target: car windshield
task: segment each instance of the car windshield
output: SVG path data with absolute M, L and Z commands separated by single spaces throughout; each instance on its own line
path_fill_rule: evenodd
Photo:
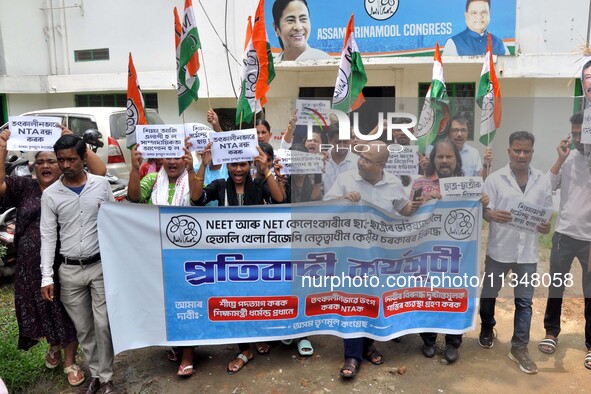
M 126 138 L 126 126 L 127 118 L 125 112 L 121 112 L 110 115 L 110 123 L 111 137 L 118 139 L 122 139 Z M 164 124 L 164 122 L 155 111 L 147 111 L 148 124 Z

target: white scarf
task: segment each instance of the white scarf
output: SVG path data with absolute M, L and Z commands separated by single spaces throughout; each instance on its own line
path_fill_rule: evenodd
M 175 188 L 175 192 L 173 197 L 172 204 L 168 204 L 169 188 L 169 179 L 163 165 L 158 173 L 151 195 L 152 205 L 190 206 L 190 200 L 188 176 L 186 169 L 183 172 L 176 180 Z

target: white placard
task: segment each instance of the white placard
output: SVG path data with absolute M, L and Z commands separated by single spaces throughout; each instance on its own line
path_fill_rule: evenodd
M 279 164 L 283 166 L 279 172 L 283 175 L 319 174 L 323 172 L 324 163 L 322 155 L 304 152 L 280 149 L 278 150 L 276 155 L 279 159 Z
M 185 137 L 189 137 L 188 142 L 192 145 L 189 147 L 189 151 L 203 152 L 205 146 L 209 143 L 210 139 L 209 134 L 214 131 L 209 127 L 203 124 L 197 123 L 185 123 L 184 126 L 185 133 Z
M 445 178 L 439 178 L 440 192 L 443 198 L 460 198 L 464 199 L 469 198 L 480 198 L 482 194 L 484 186 L 484 182 L 482 177 L 449 177 Z
M 256 128 L 243 130 L 223 132 L 217 132 L 210 135 L 211 140 L 213 143 L 211 148 L 212 154 L 212 160 L 214 165 L 250 161 L 254 158 L 259 155 L 257 150 L 258 142 Z
M 184 155 L 184 127 L 181 123 L 176 125 L 136 125 L 136 136 L 139 146 L 138 151 L 141 152 L 144 159 L 153 158 L 177 158 Z
M 553 210 L 531 203 L 519 200 L 512 200 L 507 210 L 511 212 L 512 218 L 511 222 L 503 224 L 514 229 L 530 233 L 537 233 L 536 226 L 545 222 L 549 222 L 553 214 Z
M 11 116 L 9 119 L 9 128 L 11 135 L 7 142 L 7 149 L 17 151 L 53 151 L 53 146 L 60 137 L 63 130 L 59 127 L 61 120 L 59 117 L 44 117 L 22 116 Z
M 386 162 L 385 170 L 395 175 L 417 175 L 419 172 L 419 165 L 418 146 L 414 145 L 410 145 L 408 146 L 403 146 L 404 150 L 400 152 L 390 152 L 387 163 Z
M 327 124 L 330 124 L 329 116 L 329 112 L 331 108 L 331 104 L 330 100 L 310 100 L 296 99 L 297 118 L 296 125 L 307 125 L 310 118 L 314 119 L 315 117 L 320 119 L 314 111 L 320 113 L 325 120 Z M 322 120 L 319 121 L 322 123 Z
M 581 130 L 581 143 L 584 144 L 591 144 L 591 109 L 586 109 L 584 112 L 584 116 L 582 125 Z

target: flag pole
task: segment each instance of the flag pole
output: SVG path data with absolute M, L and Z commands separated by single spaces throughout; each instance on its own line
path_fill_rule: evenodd
M 241 109 L 240 116 L 239 130 L 243 129 L 242 128 L 243 115 L 243 111 Z
M 201 48 L 199 48 L 199 50 L 201 53 L 201 58 L 203 65 L 204 75 L 205 77 L 206 89 L 208 101 L 208 108 L 212 109 L 211 103 L 209 89 L 208 80 L 206 70 L 206 66 L 205 64 L 203 52 Z

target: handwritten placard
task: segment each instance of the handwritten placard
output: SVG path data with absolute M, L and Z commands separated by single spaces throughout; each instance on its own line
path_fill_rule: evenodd
M 183 146 L 184 148 L 184 127 L 181 123 L 180 125 L 136 125 L 136 132 L 137 142 L 139 145 L 138 151 L 142 153 L 143 158 L 177 158 L 184 155 Z
M 449 177 L 447 178 L 439 178 L 440 192 L 443 198 L 460 198 L 464 199 L 469 198 L 480 198 L 482 194 L 484 185 L 482 177 Z
M 410 146 L 403 146 L 404 150 L 397 152 L 390 152 L 387 163 L 386 162 L 385 170 L 395 175 L 414 175 L 418 174 L 419 168 L 418 146 L 414 145 Z
M 53 151 L 53 146 L 63 133 L 59 126 L 61 119 L 58 117 L 43 117 L 21 116 L 11 116 L 9 119 L 9 128 L 11 135 L 7 143 L 7 150 L 24 151 Z
M 233 131 L 212 133 L 210 136 L 212 143 L 211 152 L 212 150 L 212 161 L 214 165 L 239 162 L 252 161 L 254 157 L 258 156 L 257 148 L 258 144 L 256 129 L 246 129 L 248 130 Z
M 584 112 L 584 116 L 582 125 L 581 130 L 581 143 L 586 144 L 591 144 L 591 109 L 586 109 Z
M 330 100 L 312 100 L 296 99 L 297 118 L 296 125 L 307 125 L 309 120 L 312 120 L 314 124 L 325 126 L 330 125 L 329 113 L 331 106 Z M 325 120 L 326 124 L 322 121 L 322 117 Z
M 512 200 L 508 209 L 511 213 L 512 217 L 512 221 L 505 224 L 507 226 L 517 230 L 532 233 L 536 233 L 536 226 L 545 222 L 549 222 L 553 214 L 553 210 L 527 202 L 519 200 Z
M 311 153 L 281 149 L 277 151 L 277 156 L 279 159 L 279 163 L 282 167 L 280 171 L 281 175 L 289 175 L 318 174 L 323 172 L 324 163 L 321 155 Z
M 185 123 L 184 126 L 185 133 L 185 137 L 189 137 L 188 142 L 191 144 L 188 151 L 202 152 L 210 141 L 209 134 L 214 131 L 209 127 L 203 124 L 197 123 Z

